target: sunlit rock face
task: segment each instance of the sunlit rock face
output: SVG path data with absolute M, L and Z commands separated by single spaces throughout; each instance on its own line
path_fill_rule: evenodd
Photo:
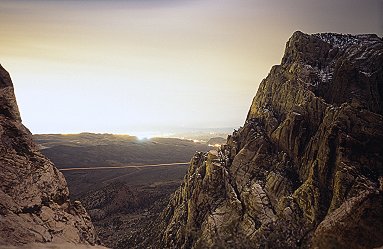
M 71 243 L 98 244 L 98 239 L 88 214 L 79 201 L 71 202 L 65 178 L 49 160 L 41 154 L 32 140 L 31 132 L 22 125 L 15 97 L 12 81 L 7 71 L 0 65 L 0 246 L 9 245 L 19 246 L 30 243 L 43 243 L 47 242 L 60 243 Z
M 383 126 L 383 40 L 375 35 L 304 34 L 296 31 L 287 43 L 281 65 L 274 66 L 267 77 L 262 82 L 251 106 L 244 126 L 230 136 L 219 152 L 197 153 L 192 160 L 183 184 L 173 195 L 157 227 L 160 241 L 168 248 L 371 248 L 383 246 L 383 168 L 382 164 Z

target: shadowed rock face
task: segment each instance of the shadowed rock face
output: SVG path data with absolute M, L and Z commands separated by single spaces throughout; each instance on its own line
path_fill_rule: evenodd
M 383 126 L 383 40 L 375 35 L 357 35 L 320 34 L 310 35 L 296 31 L 288 42 L 281 65 L 274 66 L 267 77 L 262 82 L 251 106 L 244 126 L 230 136 L 219 152 L 197 153 L 192 160 L 183 184 L 173 195 L 157 227 L 161 232 L 157 240 L 162 240 L 163 246 L 174 248 L 308 248 L 371 248 L 383 246 L 383 168 L 382 164 Z
M 40 153 L 37 146 L 33 143 L 31 133 L 22 124 L 15 97 L 12 82 L 8 73 L 4 68 L 0 66 L 0 245 L 16 245 L 47 242 L 62 243 L 66 242 L 92 244 L 98 243 L 98 239 L 88 214 L 79 202 L 71 203 L 68 197 L 69 193 L 65 179 L 49 160 Z

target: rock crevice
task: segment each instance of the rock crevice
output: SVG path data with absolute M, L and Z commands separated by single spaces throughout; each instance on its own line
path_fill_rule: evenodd
M 382 155 L 383 133 L 382 99 L 383 71 L 383 40 L 375 35 L 343 35 L 330 33 L 309 35 L 296 31 L 287 43 L 281 65 L 274 66 L 261 84 L 249 110 L 244 126 L 234 132 L 218 152 L 199 153 L 192 159 L 189 170 L 180 189 L 175 192 L 162 216 L 164 220 L 156 225 L 162 230 L 159 240 L 168 248 L 366 248 L 383 247 L 383 220 L 381 215 L 383 208 L 381 184 L 383 177 Z

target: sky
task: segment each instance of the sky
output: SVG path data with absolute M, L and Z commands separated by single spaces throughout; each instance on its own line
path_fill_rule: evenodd
M 108 1 L 94 0 L 39 0 L 0 0 L 0 62 L 10 73 L 15 87 L 15 91 L 24 124 L 34 133 L 65 133 L 90 132 L 127 134 L 148 133 L 170 133 L 181 129 L 238 127 L 243 124 L 252 100 L 262 79 L 266 77 L 271 67 L 280 63 L 286 42 L 295 30 L 300 30 L 306 33 L 331 32 L 356 34 L 361 33 L 375 33 L 383 37 L 383 0 L 189 0 L 112 0 Z

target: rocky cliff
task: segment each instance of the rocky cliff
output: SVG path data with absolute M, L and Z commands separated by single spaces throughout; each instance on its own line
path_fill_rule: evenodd
M 33 142 L 31 133 L 23 126 L 18 109 L 11 79 L 7 71 L 0 65 L 0 245 L 12 245 L 19 246 L 31 243 L 43 243 L 47 242 L 62 243 L 98 244 L 98 239 L 90 219 L 80 202 L 71 202 L 65 178 L 49 160 L 40 153 L 37 147 Z
M 344 35 L 328 33 L 309 35 L 296 31 L 288 41 L 281 64 L 273 67 L 267 77 L 262 82 L 251 106 L 244 126 L 232 134 L 218 152 L 198 153 L 193 157 L 183 184 L 173 195 L 157 227 L 164 247 L 173 248 L 371 248 L 383 246 L 383 168 L 382 164 L 383 126 L 383 40 L 375 35 Z

